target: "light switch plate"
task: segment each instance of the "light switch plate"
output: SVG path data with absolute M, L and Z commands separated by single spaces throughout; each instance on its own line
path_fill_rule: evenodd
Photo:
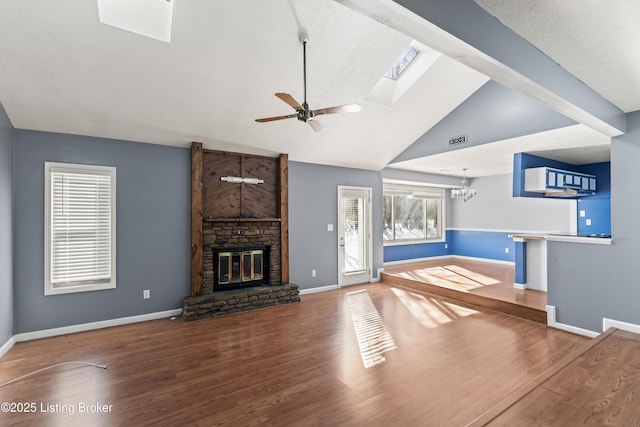
M 581 217 L 585 217 L 586 215 L 586 211 L 584 210 L 580 210 L 579 212 L 579 216 Z
M 331 232 L 334 229 L 333 224 L 327 224 L 327 231 Z

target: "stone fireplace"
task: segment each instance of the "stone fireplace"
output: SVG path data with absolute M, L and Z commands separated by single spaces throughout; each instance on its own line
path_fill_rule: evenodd
M 206 221 L 203 230 L 204 240 L 202 294 L 238 288 L 263 285 L 281 285 L 281 277 L 280 222 L 276 221 Z M 260 278 L 255 277 L 255 268 L 251 272 L 245 270 L 245 258 L 248 254 L 255 267 L 255 255 L 246 253 L 262 250 L 262 274 Z M 225 268 L 229 276 L 226 280 L 220 280 L 220 276 L 224 274 Z M 247 278 L 247 273 L 254 278 Z M 228 258 L 226 265 L 224 258 Z M 222 253 L 223 259 L 219 259 Z
M 206 150 L 198 143 L 192 143 L 192 222 L 191 295 L 185 297 L 183 305 L 183 319 L 189 320 L 234 313 L 267 306 L 300 301 L 298 285 L 289 283 L 288 258 L 288 212 L 287 157 L 272 158 Z M 246 177 L 262 182 L 259 184 L 231 181 L 227 177 L 241 178 Z

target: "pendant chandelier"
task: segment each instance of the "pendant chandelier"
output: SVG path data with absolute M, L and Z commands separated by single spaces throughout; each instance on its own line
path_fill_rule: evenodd
M 463 173 L 462 188 L 456 189 L 451 189 L 451 198 L 459 199 L 465 202 L 475 196 L 477 193 L 475 189 L 472 189 L 467 186 L 466 177 L 466 172 L 467 168 L 463 168 Z

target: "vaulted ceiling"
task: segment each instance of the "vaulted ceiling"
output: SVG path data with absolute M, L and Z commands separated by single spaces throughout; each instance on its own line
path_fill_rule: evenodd
M 99 23 L 97 1 L 3 0 L 0 6 L 0 100 L 15 128 L 67 133 L 187 147 L 191 141 L 202 141 L 207 148 L 262 154 L 288 153 L 291 160 L 380 170 L 490 80 L 488 74 L 459 59 L 441 55 L 403 96 L 391 105 L 371 100 L 370 92 L 399 53 L 413 40 L 412 35 L 349 5 L 350 1 L 258 0 L 174 0 L 171 40 L 169 44 Z M 631 52 L 640 42 L 638 26 L 629 20 L 640 12 L 634 2 L 615 2 L 615 7 L 596 1 L 565 0 L 540 6 L 535 0 L 477 0 L 479 5 L 625 112 L 640 109 L 638 57 Z M 325 130 L 319 133 L 295 119 L 266 123 L 254 122 L 259 117 L 291 114 L 291 108 L 273 95 L 285 91 L 302 102 L 302 49 L 298 36 L 307 32 L 308 101 L 312 109 L 355 102 L 362 105 L 362 111 L 321 117 Z M 480 156 L 470 155 L 452 160 L 452 166 L 467 167 Z M 576 150 L 575 144 L 564 146 L 560 137 L 552 148 Z M 518 141 L 511 141 L 508 150 L 517 147 Z

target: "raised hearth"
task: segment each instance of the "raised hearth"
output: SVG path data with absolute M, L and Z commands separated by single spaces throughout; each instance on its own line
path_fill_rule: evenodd
M 222 291 L 207 295 L 192 297 L 185 297 L 183 308 L 183 320 L 188 321 L 209 317 L 232 314 L 255 309 L 300 301 L 298 285 L 292 284 L 284 284 L 286 285 L 262 286 Z

